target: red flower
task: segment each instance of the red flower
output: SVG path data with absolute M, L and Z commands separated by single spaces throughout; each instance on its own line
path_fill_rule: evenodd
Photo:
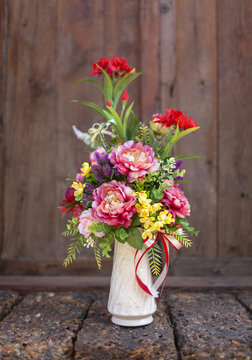
M 81 204 L 77 204 L 74 209 L 74 211 L 73 216 L 75 217 L 79 217 L 80 214 L 84 208 Z
M 127 72 L 127 73 L 132 71 L 132 68 L 128 66 L 126 58 L 122 57 L 123 58 L 120 58 L 116 56 L 114 56 L 112 61 L 110 62 L 110 66 L 113 71 L 114 71 L 116 75 L 122 75 L 119 73 L 123 72 Z
M 102 72 L 101 68 L 105 70 L 108 74 L 108 75 L 113 76 L 113 72 L 115 76 L 122 76 L 126 73 L 132 71 L 132 68 L 128 66 L 127 61 L 125 58 L 120 58 L 116 56 L 115 55 L 111 61 L 108 57 L 100 58 L 97 62 L 93 63 L 93 70 L 91 71 L 91 75 L 95 75 L 98 74 L 98 76 L 102 76 Z
M 106 104 L 108 107 L 112 107 L 112 106 L 109 100 L 106 100 Z
M 99 59 L 98 62 L 93 63 L 93 70 L 91 71 L 91 75 L 96 75 L 97 73 L 99 77 L 100 76 L 102 75 L 102 71 L 101 68 L 105 70 L 109 75 L 112 75 L 112 71 L 110 67 L 110 61 L 108 57 L 104 57 Z
M 180 129 L 184 130 L 198 126 L 196 122 L 192 119 L 187 116 L 180 111 L 172 109 L 167 109 L 165 110 L 166 114 L 165 115 L 159 114 L 154 115 L 153 122 L 156 123 L 161 123 L 163 126 L 170 127 L 174 125 L 176 127 L 178 123 Z
M 65 195 L 65 199 L 60 203 L 61 207 L 60 209 L 62 213 L 68 214 L 69 212 L 74 210 L 74 206 L 73 205 L 75 201 L 74 190 L 74 189 L 70 187 L 66 189 Z
M 128 102 L 129 98 L 129 96 L 127 92 L 128 91 L 124 91 L 122 95 L 122 101 L 124 101 Z

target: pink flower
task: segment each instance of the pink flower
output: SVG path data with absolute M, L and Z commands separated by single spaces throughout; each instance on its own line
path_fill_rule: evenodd
M 174 185 L 174 184 L 173 180 L 172 183 L 169 189 L 164 190 L 164 198 L 160 201 L 164 203 L 165 203 L 167 207 L 172 213 L 181 218 L 183 218 L 190 215 L 190 205 L 185 195 L 178 185 Z
M 90 237 L 91 233 L 87 227 L 98 221 L 92 216 L 92 210 L 90 209 L 88 210 L 84 210 L 81 214 L 79 218 L 79 223 L 78 227 L 79 233 L 84 235 L 86 238 L 87 239 Z M 100 237 L 104 236 L 104 233 L 102 232 L 94 234 L 98 237 Z
M 137 179 L 149 173 L 158 171 L 160 165 L 157 158 L 155 158 L 155 154 L 153 149 L 147 145 L 144 146 L 141 142 L 128 141 L 123 144 L 112 150 L 112 151 L 109 155 L 109 159 L 114 166 L 118 169 L 121 174 L 126 175 L 129 182 L 133 182 Z
M 109 100 L 107 98 L 106 103 L 106 104 L 108 107 L 112 107 L 112 106 Z
M 136 211 L 135 205 L 136 201 L 133 190 L 123 182 L 118 182 L 114 180 L 107 183 L 102 184 L 101 186 L 95 189 L 92 198 L 92 213 L 93 217 L 100 221 L 114 226 L 118 229 L 121 225 L 125 228 L 129 227 L 131 223 L 133 215 Z
M 79 184 L 80 183 L 84 180 L 84 175 L 83 177 L 82 172 L 78 172 L 76 175 L 76 180 Z

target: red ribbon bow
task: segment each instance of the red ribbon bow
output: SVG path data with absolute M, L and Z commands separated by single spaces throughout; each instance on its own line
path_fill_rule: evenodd
M 139 250 L 136 250 L 135 257 L 135 262 L 136 264 L 135 269 L 135 273 L 136 279 L 139 285 L 146 293 L 159 299 L 162 293 L 165 282 L 167 275 L 169 263 L 169 242 L 177 252 L 183 245 L 180 240 L 176 239 L 176 235 L 166 234 L 158 231 L 154 241 L 148 238 L 143 241 L 147 246 L 139 258 L 137 262 L 136 261 Z M 151 287 L 147 286 L 140 278 L 137 273 L 140 262 L 148 251 L 148 250 L 152 248 L 158 240 L 160 234 L 164 250 L 166 262 L 165 260 L 165 266 L 159 276 Z M 161 285 L 161 290 L 159 294 L 158 294 L 157 290 Z

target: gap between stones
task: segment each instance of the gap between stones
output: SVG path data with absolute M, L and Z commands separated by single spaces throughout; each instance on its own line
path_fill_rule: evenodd
M 173 334 L 174 342 L 177 354 L 178 360 L 182 360 L 179 347 L 178 342 L 179 335 L 177 330 L 176 323 L 172 314 L 171 308 L 168 302 L 168 301 L 165 302 L 166 308 L 166 310 L 165 310 L 167 317 L 167 319 L 173 331 Z
M 250 308 L 249 308 L 247 304 L 246 304 L 241 300 L 239 299 L 238 295 L 235 295 L 235 299 L 240 303 L 243 308 L 245 308 L 245 309 L 249 315 L 249 316 L 252 320 L 252 312 Z
M 23 296 L 22 297 L 19 293 L 19 298 L 17 298 L 8 311 L 7 309 L 5 313 L 4 311 L 4 313 L 0 315 L 0 322 L 1 322 L 12 312 L 14 308 L 20 304 L 23 300 L 24 299 Z
M 95 298 L 92 298 L 88 307 L 86 311 L 81 313 L 80 323 L 77 329 L 77 330 L 74 331 L 74 337 L 72 339 L 72 347 L 73 345 L 71 357 L 70 359 L 75 360 L 76 351 L 75 350 L 75 344 L 77 340 L 78 336 L 78 333 L 82 330 L 84 322 L 88 315 L 89 311 L 95 300 Z

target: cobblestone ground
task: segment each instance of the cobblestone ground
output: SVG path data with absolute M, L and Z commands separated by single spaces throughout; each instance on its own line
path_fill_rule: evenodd
M 239 294 L 227 293 L 172 292 L 167 290 L 162 294 L 162 299 L 158 304 L 158 310 L 154 316 L 154 322 L 148 326 L 136 328 L 122 328 L 111 323 L 109 314 L 106 309 L 108 292 L 86 293 L 55 293 L 51 292 L 33 293 L 26 296 L 20 296 L 17 292 L 4 290 L 0 291 L 0 359 L 14 360 L 19 359 L 58 359 L 62 360 L 67 359 L 136 359 L 177 360 L 190 359 L 243 359 L 248 360 L 252 359 L 252 293 L 244 292 Z

